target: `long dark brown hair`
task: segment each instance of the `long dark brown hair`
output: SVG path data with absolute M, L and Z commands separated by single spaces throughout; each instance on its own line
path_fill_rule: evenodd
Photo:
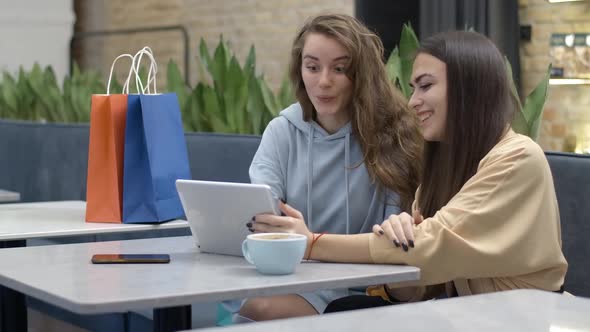
M 393 86 L 387 77 L 383 54 L 383 46 L 380 38 L 354 18 L 347 15 L 334 14 L 316 16 L 306 22 L 294 39 L 291 55 L 290 77 L 294 87 L 296 96 L 302 107 L 305 122 L 315 118 L 316 111 L 305 89 L 301 71 L 302 63 L 302 53 L 306 38 L 311 33 L 318 33 L 334 39 L 346 49 L 350 57 L 350 61 L 346 74 L 351 81 L 353 88 L 351 101 L 349 106 L 353 133 L 357 136 L 364 154 L 363 160 L 373 181 L 399 194 L 400 198 L 400 207 L 404 210 L 409 211 L 419 180 L 423 139 L 420 134 L 417 116 L 408 109 L 406 100 Z
M 442 142 L 426 142 L 424 152 L 424 165 L 418 201 L 420 211 L 424 217 L 431 217 L 447 203 L 476 172 L 480 161 L 499 141 L 506 131 L 514 109 L 504 58 L 493 42 L 477 32 L 454 31 L 437 34 L 423 41 L 417 54 L 424 53 L 435 57 L 446 64 L 447 96 L 447 119 Z

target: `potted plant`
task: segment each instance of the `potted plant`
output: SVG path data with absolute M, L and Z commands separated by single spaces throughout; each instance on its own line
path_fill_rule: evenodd
M 284 108 L 294 101 L 293 93 L 289 82 L 284 80 L 277 94 L 273 94 L 262 75 L 257 75 L 255 66 L 256 60 L 255 47 L 251 46 L 250 51 L 242 67 L 236 57 L 231 52 L 227 43 L 221 38 L 211 56 L 204 41 L 200 40 L 199 51 L 199 68 L 202 77 L 207 72 L 211 79 L 212 84 L 202 80 L 192 89 L 186 86 L 175 63 L 168 63 L 168 71 L 167 90 L 177 93 L 185 127 L 189 131 L 208 131 L 247 134 L 261 134 L 268 122 Z
M 202 73 L 208 72 L 211 84 L 205 80 L 198 82 L 194 88 L 186 85 L 176 64 L 170 60 L 168 64 L 166 90 L 177 94 L 186 131 L 196 131 L 250 134 L 261 134 L 269 121 L 294 100 L 291 84 L 285 79 L 277 94 L 273 93 L 266 82 L 264 76 L 257 73 L 255 47 L 251 46 L 249 54 L 242 67 L 232 53 L 227 42 L 221 38 L 212 55 L 202 39 L 199 46 L 199 67 Z M 36 63 L 30 71 L 26 71 L 21 67 L 16 77 L 4 71 L 0 83 L 0 118 L 47 122 L 73 123 L 78 122 L 88 122 L 90 117 L 90 98 L 92 94 L 105 92 L 106 88 L 98 73 L 94 71 L 82 71 L 74 64 L 72 75 L 64 78 L 63 84 L 59 84 L 50 65 L 43 69 Z M 114 79 L 110 91 L 121 91 L 121 85 Z M 146 77 L 146 69 L 141 67 L 140 76 Z

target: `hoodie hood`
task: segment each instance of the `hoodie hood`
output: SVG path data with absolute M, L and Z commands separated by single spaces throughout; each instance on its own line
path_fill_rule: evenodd
M 349 122 L 335 133 L 330 134 L 315 121 L 305 122 L 303 119 L 303 111 L 299 103 L 295 103 L 279 113 L 279 115 L 287 119 L 294 127 L 303 132 L 308 134 L 311 126 L 313 128 L 312 137 L 315 138 L 319 138 L 327 140 L 343 139 L 348 135 L 352 134 L 352 130 L 351 123 Z

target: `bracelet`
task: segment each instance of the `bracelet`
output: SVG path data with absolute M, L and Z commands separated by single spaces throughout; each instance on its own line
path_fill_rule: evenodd
M 318 234 L 313 233 L 312 241 L 309 253 L 307 258 L 306 259 L 306 260 L 310 260 L 310 259 L 314 244 L 318 241 L 320 237 L 327 233 L 323 232 L 319 234 Z M 317 235 L 317 238 L 316 236 Z

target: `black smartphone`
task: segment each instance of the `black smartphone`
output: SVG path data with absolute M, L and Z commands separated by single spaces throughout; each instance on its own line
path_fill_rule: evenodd
M 94 254 L 91 260 L 93 264 L 142 264 L 149 263 L 147 264 L 160 263 L 170 263 L 170 256 L 167 254 Z

